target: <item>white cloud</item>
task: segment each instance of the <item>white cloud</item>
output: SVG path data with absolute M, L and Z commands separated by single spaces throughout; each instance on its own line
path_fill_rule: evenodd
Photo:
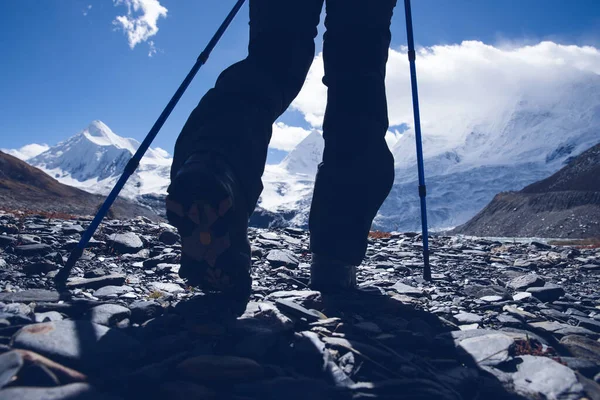
M 278 122 L 273 125 L 273 133 L 269 147 L 272 148 L 285 151 L 290 151 L 294 149 L 298 143 L 299 143 L 310 134 L 310 130 L 306 130 L 299 127 L 292 127 L 280 122 Z
M 146 42 L 158 32 L 157 22 L 160 17 L 166 18 L 168 10 L 157 0 L 113 0 L 116 6 L 123 5 L 127 7 L 127 14 L 116 17 L 113 24 L 122 29 L 127 35 L 130 48 L 133 49 L 138 43 Z M 153 41 L 149 41 L 150 50 L 148 55 L 151 56 L 157 52 Z
M 38 155 L 46 151 L 50 148 L 47 144 L 29 144 L 17 149 L 0 149 L 0 151 L 18 158 L 25 161 Z
M 492 116 L 523 99 L 534 99 L 542 104 L 561 95 L 561 88 L 581 81 L 585 77 L 600 73 L 600 50 L 596 48 L 544 42 L 532 45 L 494 47 L 477 41 L 466 41 L 460 44 L 435 46 L 420 49 L 416 60 L 423 131 L 453 141 L 461 139 L 473 125 L 484 119 L 489 121 Z M 392 126 L 403 124 L 413 125 L 413 116 L 409 67 L 405 47 L 398 50 L 390 50 L 386 81 L 390 122 Z M 303 114 L 306 121 L 316 128 L 321 127 L 326 103 L 326 89 L 321 81 L 323 73 L 323 59 L 320 53 L 315 59 L 303 89 L 291 106 Z M 388 133 L 388 143 L 392 144 L 396 139 Z
M 89 6 L 85 7 L 82 13 L 83 13 L 83 16 L 87 16 L 89 12 L 92 8 L 92 5 L 87 5 Z

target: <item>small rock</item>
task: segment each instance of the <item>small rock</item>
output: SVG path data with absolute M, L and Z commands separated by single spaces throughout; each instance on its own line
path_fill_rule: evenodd
M 401 282 L 397 282 L 390 288 L 400 294 L 410 296 L 422 297 L 424 294 L 423 290 L 407 285 Z
M 574 400 L 584 397 L 583 387 L 579 382 L 574 372 L 569 368 L 558 363 L 549 358 L 524 355 L 516 359 L 522 361 L 516 364 L 517 370 L 512 376 L 514 387 L 518 393 L 536 398 L 541 397 L 549 399 L 559 399 Z
M 60 321 L 64 319 L 62 315 L 59 312 L 55 311 L 48 311 L 50 312 L 39 313 L 35 313 L 35 322 L 38 323 L 56 321 Z
M 127 318 L 131 315 L 131 311 L 127 308 L 119 305 L 113 304 L 103 304 L 93 308 L 89 311 L 88 316 L 89 320 L 94 323 L 106 326 L 112 326 L 122 320 Z
M 542 278 L 535 274 L 529 274 L 527 275 L 520 276 L 511 280 L 508 284 L 509 287 L 516 290 L 525 290 L 531 287 L 539 287 L 544 286 L 545 282 Z
M 144 247 L 143 243 L 139 237 L 135 233 L 131 232 L 125 232 L 127 233 L 114 234 L 109 236 L 108 239 L 107 244 L 113 248 L 116 252 L 121 253 L 136 253 Z
M 66 287 L 69 289 L 85 288 L 92 289 L 97 289 L 101 288 L 105 286 L 119 286 L 123 284 L 126 279 L 125 275 L 117 274 L 113 274 L 95 278 L 74 278 L 66 283 Z
M 282 266 L 284 266 L 288 268 L 293 269 L 297 268 L 299 264 L 298 260 L 294 254 L 288 251 L 280 250 L 273 250 L 268 253 L 266 258 L 272 266 L 276 268 Z
M 594 361 L 600 365 L 600 342 L 584 337 L 576 335 L 567 335 L 562 338 L 560 342 L 563 345 L 568 349 L 573 356 L 579 357 L 587 359 Z
M 473 357 L 474 360 L 479 364 L 489 366 L 493 366 L 510 359 L 509 350 L 514 343 L 514 340 L 510 337 L 501 333 L 493 334 L 469 338 L 460 341 L 459 346 Z
M 186 290 L 179 285 L 174 283 L 152 282 L 149 286 L 155 290 L 163 292 L 165 292 L 173 294 L 182 293 Z
M 126 293 L 132 292 L 135 290 L 131 287 L 126 285 L 120 286 L 108 285 L 94 291 L 94 296 L 98 298 L 115 298 Z
M 529 292 L 518 292 L 513 295 L 513 300 L 519 302 L 528 298 L 532 297 L 532 294 Z
M 470 313 L 462 312 L 453 316 L 460 323 L 468 324 L 471 323 L 478 323 L 482 321 L 483 317 L 476 314 Z

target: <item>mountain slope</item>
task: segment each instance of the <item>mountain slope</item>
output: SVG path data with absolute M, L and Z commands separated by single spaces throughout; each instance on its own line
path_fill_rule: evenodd
M 79 189 L 62 184 L 42 171 L 13 156 L 0 152 L 0 206 L 6 209 L 57 212 L 79 215 L 93 215 L 104 200 L 104 196 L 91 194 Z M 111 209 L 115 217 L 134 217 L 140 215 L 156 219 L 156 214 L 150 210 L 128 201 L 118 199 Z
M 574 238 L 600 237 L 600 143 L 575 158 L 566 166 L 548 178 L 532 184 L 517 192 L 500 193 L 479 213 L 465 224 L 455 229 L 452 233 L 480 236 L 502 236 Z

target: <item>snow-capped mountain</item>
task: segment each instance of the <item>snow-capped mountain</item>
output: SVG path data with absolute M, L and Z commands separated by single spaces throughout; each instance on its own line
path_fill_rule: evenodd
M 430 227 L 440 229 L 452 227 L 466 222 L 487 204 L 499 191 L 518 190 L 559 170 L 567 161 L 591 147 L 600 141 L 600 77 L 594 74 L 560 89 L 562 96 L 543 97 L 525 94 L 499 105 L 493 113 L 475 118 L 465 112 L 463 126 L 470 127 L 466 131 L 448 135 L 444 132 L 432 132 L 424 129 L 423 140 L 426 181 L 428 188 L 428 214 Z M 322 152 L 322 146 L 316 146 L 316 135 L 298 145 L 279 166 L 267 166 L 263 180 L 265 187 L 262 198 L 262 207 L 270 211 L 287 211 L 296 210 L 300 213 L 293 222 L 303 223 L 307 220 L 314 177 Z M 420 230 L 420 211 L 414 130 L 408 130 L 390 147 L 395 157 L 395 185 L 374 222 L 374 228 L 389 230 Z
M 30 164 L 41 169 L 62 183 L 80 188 L 92 193 L 107 194 L 112 188 L 123 171 L 128 161 L 138 148 L 140 143 L 133 139 L 120 137 L 101 121 L 93 121 L 88 127 L 74 136 L 52 147 L 38 155 L 25 160 Z M 138 169 L 130 179 L 123 190 L 122 195 L 129 198 L 134 198 L 146 194 L 165 194 L 169 181 L 169 172 L 172 159 L 167 152 L 159 148 L 148 150 Z

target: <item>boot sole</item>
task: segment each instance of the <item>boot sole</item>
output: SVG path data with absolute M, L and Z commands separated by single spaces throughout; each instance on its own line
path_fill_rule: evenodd
M 236 221 L 233 200 L 227 190 L 216 183 L 209 187 L 192 189 L 192 194 L 188 191 L 182 193 L 175 189 L 168 195 L 166 200 L 167 216 L 169 223 L 177 228 L 181 237 L 182 249 L 180 276 L 185 279 L 190 285 L 199 287 L 205 292 L 218 292 L 235 301 L 245 302 L 249 298 L 251 289 L 250 266 L 250 259 L 241 251 L 233 246 L 232 227 L 239 226 L 240 221 Z

